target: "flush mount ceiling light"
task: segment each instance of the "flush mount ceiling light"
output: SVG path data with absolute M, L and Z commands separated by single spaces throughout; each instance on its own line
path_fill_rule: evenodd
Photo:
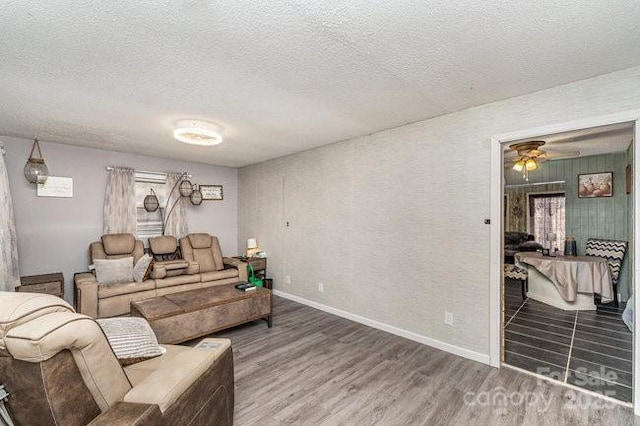
M 211 146 L 219 144 L 223 141 L 222 133 L 211 128 L 214 126 L 207 123 L 190 120 L 184 120 L 181 122 L 177 123 L 177 126 L 173 133 L 174 138 L 184 143 L 205 146 Z

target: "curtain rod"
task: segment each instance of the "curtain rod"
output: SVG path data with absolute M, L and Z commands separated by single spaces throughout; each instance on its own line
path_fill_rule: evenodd
M 543 185 L 562 184 L 566 184 L 566 181 L 550 181 L 548 182 L 533 183 L 521 184 L 515 184 L 505 185 L 504 188 L 514 188 L 518 187 L 537 186 Z
M 149 174 L 165 175 L 168 173 L 167 172 L 147 171 L 139 170 L 135 169 L 133 170 L 140 173 Z M 106 166 L 106 170 L 109 171 L 110 171 L 114 170 L 114 166 Z M 187 174 L 187 177 L 190 179 L 194 176 L 190 174 Z

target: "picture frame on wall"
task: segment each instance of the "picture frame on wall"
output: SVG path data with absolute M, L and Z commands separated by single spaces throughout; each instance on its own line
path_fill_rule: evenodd
M 217 200 L 223 200 L 223 185 L 200 185 L 200 190 L 202 194 L 204 200 L 208 201 L 212 200 L 216 201 Z
M 613 197 L 613 172 L 599 172 L 601 173 L 581 174 L 578 175 L 578 198 L 588 198 Z

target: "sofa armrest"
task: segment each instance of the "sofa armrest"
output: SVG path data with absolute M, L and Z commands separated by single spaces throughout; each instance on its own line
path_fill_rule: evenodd
M 239 281 L 244 282 L 248 281 L 248 273 L 247 271 L 248 263 L 244 262 L 239 259 L 227 257 L 223 257 L 223 263 L 225 266 L 225 270 L 229 266 L 238 269 L 239 273 Z
M 152 271 L 150 277 L 152 279 L 162 279 L 166 277 L 167 276 L 167 272 L 165 266 L 157 262 L 153 263 Z
M 85 272 L 83 273 L 77 273 L 74 275 L 75 297 L 75 307 L 77 312 L 96 318 L 98 314 L 98 283 L 94 274 L 89 272 Z
M 189 261 L 189 265 L 186 269 L 186 274 L 191 275 L 197 274 L 200 273 L 200 266 L 198 263 L 193 261 Z
M 132 425 L 147 426 L 157 425 L 162 423 L 162 416 L 158 406 L 151 404 L 128 403 L 120 401 L 111 406 L 92 421 L 88 426 L 127 426 Z
M 159 405 L 160 411 L 164 413 L 183 396 L 188 396 L 188 391 L 197 381 L 218 364 L 216 362 L 221 355 L 227 351 L 231 351 L 230 344 L 229 342 L 218 350 L 194 349 L 180 353 L 166 362 L 135 386 L 124 396 L 123 401 L 130 402 Z

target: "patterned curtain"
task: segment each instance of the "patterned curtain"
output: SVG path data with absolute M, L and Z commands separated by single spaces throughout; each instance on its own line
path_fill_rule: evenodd
M 135 235 L 136 231 L 136 217 L 135 188 L 135 177 L 133 169 L 120 167 L 114 167 L 109 173 L 104 201 L 103 222 L 103 234 L 122 233 L 130 233 Z
M 178 188 L 176 188 L 171 195 L 170 199 L 167 200 L 166 208 L 169 215 L 165 220 L 165 228 L 164 235 L 170 235 L 180 239 L 188 234 L 187 215 L 187 197 L 181 197 Z M 168 172 L 166 178 L 166 193 L 169 194 L 180 179 L 181 179 L 182 173 Z M 171 213 L 171 209 L 176 200 L 178 201 Z
M 560 254 L 564 252 L 565 232 L 565 198 L 564 194 L 551 194 L 549 195 L 530 195 L 529 199 L 530 207 L 531 229 L 536 239 L 544 248 L 557 249 Z
M 15 287 L 20 285 L 18 265 L 17 240 L 15 228 L 13 205 L 10 190 L 4 155 L 5 153 L 4 146 L 0 143 L 0 244 L 3 248 L 0 258 L 0 291 L 9 291 L 13 292 Z

